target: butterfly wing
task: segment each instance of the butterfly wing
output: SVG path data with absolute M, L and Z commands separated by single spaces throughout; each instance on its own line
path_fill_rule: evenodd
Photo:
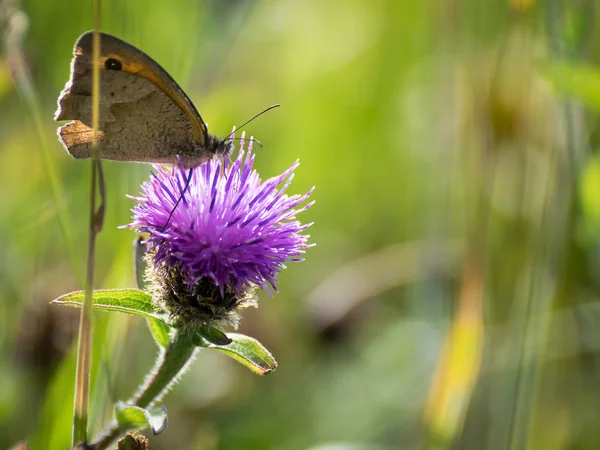
M 122 161 L 173 163 L 177 153 L 190 165 L 199 164 L 212 156 L 206 148 L 207 134 L 206 126 L 189 98 L 167 72 L 148 56 L 133 46 L 111 35 L 100 33 L 101 47 L 99 64 L 100 70 L 100 104 L 99 149 L 101 158 Z M 93 63 L 92 50 L 93 32 L 87 32 L 78 39 L 75 45 L 70 78 L 65 88 L 61 93 L 55 120 L 74 120 L 59 129 L 59 135 L 67 151 L 76 158 L 89 157 L 91 152 L 92 78 Z

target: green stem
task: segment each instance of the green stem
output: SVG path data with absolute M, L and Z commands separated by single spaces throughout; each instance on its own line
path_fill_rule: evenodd
M 160 354 L 152 374 L 140 388 L 138 392 L 128 403 L 139 407 L 146 408 L 152 407 L 154 403 L 161 399 L 168 391 L 169 387 L 178 380 L 180 374 L 182 374 L 187 365 L 192 360 L 197 348 L 185 334 L 178 333 L 168 347 L 165 352 Z
M 160 353 L 153 369 L 132 399 L 126 402 L 131 405 L 146 408 L 151 407 L 165 395 L 185 370 L 187 365 L 193 360 L 197 348 L 185 334 L 177 333 L 166 350 Z M 110 444 L 131 429 L 121 426 L 114 420 L 95 440 L 93 448 L 97 450 L 107 449 Z

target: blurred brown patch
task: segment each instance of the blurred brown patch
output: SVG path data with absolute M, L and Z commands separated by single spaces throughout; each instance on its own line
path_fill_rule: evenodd
M 144 436 L 140 434 L 134 433 L 136 434 L 128 434 L 118 442 L 117 446 L 118 450 L 145 450 L 149 449 L 149 440 Z

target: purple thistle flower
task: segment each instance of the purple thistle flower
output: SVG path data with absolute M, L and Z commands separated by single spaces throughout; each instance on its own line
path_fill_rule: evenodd
M 299 164 L 298 160 L 280 175 L 263 182 L 253 168 L 254 158 L 251 139 L 246 153 L 243 149 L 243 135 L 239 154 L 235 162 L 213 160 L 194 168 L 185 196 L 171 216 L 167 228 L 163 231 L 169 217 L 186 184 L 189 172 L 181 165 L 170 169 L 154 166 L 157 173 L 142 185 L 142 197 L 129 197 L 139 202 L 133 209 L 133 222 L 127 226 L 149 234 L 148 247 L 155 265 L 178 269 L 187 288 L 192 290 L 202 281 L 210 280 L 219 288 L 222 297 L 226 290 L 241 296 L 248 287 L 259 286 L 271 293 L 270 287 L 276 291 L 277 274 L 288 261 L 301 261 L 309 236 L 300 234 L 312 224 L 301 224 L 294 216 L 309 208 L 314 202 L 299 207 L 310 195 L 313 189 L 303 195 L 288 195 L 284 193 L 293 179 L 293 172 Z

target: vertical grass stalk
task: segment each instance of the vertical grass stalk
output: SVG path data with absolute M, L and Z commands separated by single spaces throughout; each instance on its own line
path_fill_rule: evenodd
M 90 199 L 90 218 L 88 256 L 85 289 L 85 298 L 80 317 L 74 403 L 73 446 L 82 442 L 87 445 L 87 428 L 89 409 L 89 384 L 92 355 L 93 331 L 93 318 L 92 311 L 93 301 L 95 249 L 96 238 L 102 229 L 105 209 L 105 189 L 101 163 L 99 158 L 97 133 L 99 126 L 100 78 L 99 60 L 100 56 L 100 37 L 98 33 L 100 25 L 100 0 L 93 0 L 94 27 L 93 46 L 93 77 L 92 100 L 92 164 Z M 100 204 L 96 209 L 96 193 L 98 189 Z

